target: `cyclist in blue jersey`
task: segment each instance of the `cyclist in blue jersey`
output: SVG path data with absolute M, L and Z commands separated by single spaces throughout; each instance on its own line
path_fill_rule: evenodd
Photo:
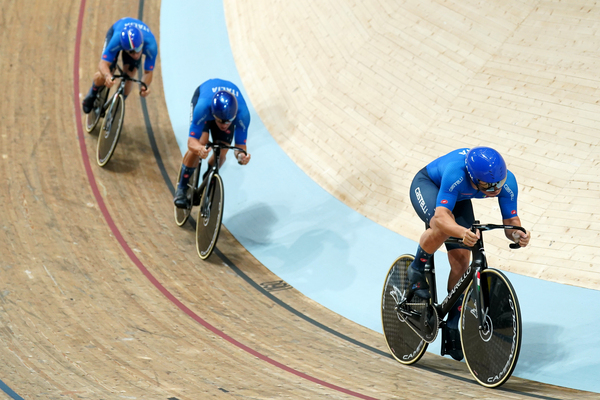
M 497 197 L 504 225 L 522 226 L 517 211 L 518 186 L 514 174 L 507 169 L 504 159 L 496 150 L 488 147 L 475 147 L 458 149 L 434 160 L 416 174 L 411 185 L 410 192 L 411 203 L 419 216 L 429 226 L 420 238 L 415 258 L 408 270 L 409 288 L 416 295 L 425 299 L 429 298 L 428 286 L 424 274 L 424 265 L 449 236 L 461 238 L 466 246 L 474 246 L 480 235 L 479 231 L 473 232 L 469 229 L 475 220 L 471 199 Z M 452 289 L 468 268 L 470 261 L 470 250 L 457 244 L 446 244 L 451 271 L 448 280 L 448 292 Z M 445 329 L 447 341 L 443 353 L 451 355 L 456 361 L 463 358 L 458 326 L 462 296 L 449 313 Z M 524 247 L 529 243 L 530 235 L 517 230 L 505 230 L 506 237 Z
M 142 55 L 145 55 L 144 68 L 144 74 L 141 80 L 146 84 L 147 88 L 141 87 L 140 96 L 145 97 L 150 94 L 150 86 L 158 53 L 158 49 L 156 39 L 147 25 L 139 20 L 127 17 L 119 20 L 113 24 L 106 34 L 102 55 L 98 67 L 98 71 L 94 74 L 92 86 L 82 103 L 83 110 L 86 114 L 90 112 L 100 88 L 105 86 L 109 88 L 114 85 L 113 71 L 115 70 L 119 53 L 122 55 L 123 67 L 125 73 L 133 78 L 141 64 Z M 125 98 L 130 93 L 133 82 L 127 81 L 124 92 Z
M 226 144 L 230 145 L 235 137 L 235 146 L 247 151 L 246 143 L 248 130 L 250 122 L 250 113 L 238 87 L 231 82 L 219 79 L 211 79 L 201 84 L 196 90 L 191 101 L 190 126 L 188 140 L 188 149 L 183 158 L 181 173 L 174 199 L 175 206 L 179 208 L 189 208 L 187 193 L 189 180 L 198 166 L 200 158 L 205 159 L 209 156 L 209 150 L 205 148 L 211 135 L 213 142 Z M 251 155 L 235 150 L 234 154 L 239 164 L 246 165 L 250 161 Z M 221 149 L 220 163 L 219 168 L 226 160 L 227 149 Z M 208 161 L 209 167 L 215 164 L 214 154 Z

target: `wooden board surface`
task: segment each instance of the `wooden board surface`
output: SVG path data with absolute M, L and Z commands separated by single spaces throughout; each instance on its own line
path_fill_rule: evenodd
M 561 1 L 461 1 L 301 0 L 292 2 L 231 0 L 224 2 L 229 33 L 237 65 L 252 102 L 270 132 L 288 155 L 322 187 L 352 208 L 376 222 L 417 241 L 424 226 L 409 203 L 408 190 L 414 174 L 433 159 L 456 148 L 486 145 L 501 151 L 519 183 L 519 214 L 525 227 L 532 232 L 531 246 L 524 251 L 510 251 L 502 234 L 487 236 L 488 252 L 494 266 L 512 272 L 571 285 L 600 289 L 599 237 L 600 221 L 597 209 L 600 192 L 600 154 L 598 61 L 596 55 L 600 22 L 600 6 L 585 0 Z M 476 216 L 483 222 L 500 223 L 497 201 L 474 201 Z M 405 248 L 398 253 L 415 251 Z
M 192 227 L 178 228 L 173 221 L 172 194 L 159 166 L 173 179 L 181 159 L 168 118 L 160 73 L 155 74 L 152 94 L 144 104 L 134 92 L 128 99 L 125 127 L 114 157 L 104 169 L 95 165 L 96 134 L 84 134 L 80 125 L 79 96 L 85 94 L 98 61 L 105 32 L 116 19 L 126 15 L 139 16 L 139 3 L 81 1 L 33 1 L 0 3 L 0 86 L 4 88 L 1 98 L 0 165 L 2 180 L 0 219 L 0 358 L 0 380 L 19 397 L 0 391 L 0 398 L 51 399 L 177 399 L 236 398 L 267 399 L 364 398 L 393 399 L 410 393 L 412 398 L 553 398 L 592 398 L 596 395 L 513 378 L 500 390 L 491 391 L 473 383 L 465 364 L 427 354 L 415 367 L 405 367 L 390 359 L 382 336 L 332 313 L 286 285 L 252 257 L 224 230 L 219 238 L 218 252 L 204 263 L 196 256 Z M 143 18 L 159 36 L 160 1 L 142 2 Z M 79 10 L 82 14 L 81 46 L 77 46 Z

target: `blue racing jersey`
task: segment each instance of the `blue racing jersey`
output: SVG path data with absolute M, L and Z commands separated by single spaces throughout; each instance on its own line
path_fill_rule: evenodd
M 102 60 L 112 63 L 123 49 L 120 42 L 120 36 L 124 27 L 129 26 L 134 26 L 141 30 L 143 34 L 143 46 L 142 53 L 145 57 L 144 66 L 144 70 L 149 71 L 153 70 L 157 59 L 158 49 L 156 40 L 153 34 L 147 25 L 141 21 L 130 17 L 126 17 L 117 21 L 112 27 L 112 37 L 108 42 L 102 54 Z
M 215 119 L 211 112 L 211 104 L 214 94 L 219 91 L 225 90 L 232 94 L 236 97 L 238 104 L 238 110 L 236 116 L 230 128 L 234 130 L 235 145 L 246 145 L 248 129 L 250 122 L 250 113 L 243 97 L 240 92 L 239 88 L 231 82 L 219 79 L 211 79 L 201 84 L 199 88 L 199 96 L 191 116 L 189 136 L 198 139 L 201 137 L 205 124 Z
M 465 159 L 470 148 L 463 148 L 451 152 L 434 160 L 426 166 L 427 172 L 431 180 L 440 188 L 437 198 L 436 207 L 445 207 L 452 211 L 457 201 L 476 198 L 486 198 L 485 194 L 472 186 L 466 167 Z M 507 219 L 517 216 L 517 206 L 518 188 L 515 176 L 511 171 L 507 171 L 507 178 L 503 187 L 497 197 L 503 219 Z

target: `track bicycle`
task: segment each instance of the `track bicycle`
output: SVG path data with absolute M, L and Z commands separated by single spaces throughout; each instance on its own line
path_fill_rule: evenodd
M 382 322 L 385 339 L 391 353 L 396 360 L 405 365 L 416 363 L 424 354 L 427 346 L 435 340 L 440 328 L 446 328 L 444 318 L 458 299 L 464 292 L 459 326 L 461 342 L 465 361 L 472 375 L 479 384 L 491 388 L 498 387 L 507 381 L 516 367 L 521 345 L 522 329 L 521 313 L 516 293 L 508 278 L 499 270 L 488 268 L 483 239 L 483 232 L 495 229 L 515 229 L 526 232 L 523 227 L 508 225 L 480 224 L 476 220 L 471 229 L 480 230 L 481 234 L 476 244 L 470 248 L 472 255 L 471 264 L 448 295 L 441 303 L 437 303 L 434 256 L 425 264 L 425 275 L 430 288 L 430 299 L 426 300 L 409 294 L 407 271 L 415 256 L 406 254 L 401 256 L 393 263 L 386 277 L 382 295 Z M 459 238 L 448 238 L 447 243 L 463 243 Z M 509 246 L 514 249 L 519 248 L 519 244 L 513 243 Z M 444 355 L 444 343 L 442 343 L 442 355 Z
M 115 65 L 120 74 L 114 74 L 112 80 L 121 79 L 115 93 L 109 98 L 110 89 L 105 86 L 103 86 L 97 96 L 92 109 L 87 115 L 85 129 L 89 134 L 93 131 L 101 118 L 104 118 L 98 138 L 97 151 L 97 162 L 99 166 L 103 167 L 109 162 L 116 148 L 121 132 L 123 126 L 125 111 L 125 102 L 124 91 L 126 82 L 131 81 L 139 84 L 147 90 L 147 85 L 140 80 L 132 78 L 124 72 L 119 65 Z
M 189 208 L 183 208 L 174 207 L 174 212 L 175 220 L 178 226 L 183 226 L 190 216 L 193 206 L 199 206 L 198 215 L 196 223 L 196 247 L 199 257 L 204 260 L 208 258 L 212 253 L 216 244 L 220 231 L 223 213 L 224 203 L 224 188 L 222 179 L 219 173 L 219 167 L 221 153 L 221 149 L 234 149 L 246 154 L 246 151 L 240 148 L 222 143 L 207 143 L 206 149 L 212 148 L 215 156 L 215 164 L 208 169 L 204 175 L 201 184 L 199 178 L 200 163 L 190 178 L 187 194 Z M 181 177 L 181 166 L 178 175 L 178 182 Z

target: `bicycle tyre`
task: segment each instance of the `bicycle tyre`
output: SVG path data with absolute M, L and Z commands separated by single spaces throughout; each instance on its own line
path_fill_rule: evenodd
M 403 364 L 408 365 L 415 363 L 423 356 L 429 344 L 423 340 L 403 321 L 403 317 L 396 311 L 397 297 L 400 293 L 405 293 L 408 289 L 408 283 L 407 272 L 408 268 L 414 259 L 414 256 L 406 254 L 401 256 L 395 260 L 387 274 L 383 289 L 381 308 L 384 337 L 391 354 L 396 360 Z
M 124 98 L 122 94 L 118 94 L 107 111 L 110 115 L 106 115 L 104 120 L 98 137 L 97 156 L 97 164 L 102 167 L 108 163 L 113 155 L 119 139 L 123 125 L 125 110 Z M 110 130 L 106 126 L 110 124 Z
M 215 174 L 208 185 L 204 189 L 202 196 L 198 213 L 196 228 L 196 241 L 197 253 L 202 260 L 206 259 L 212 254 L 218 238 L 221 226 L 224 204 L 224 190 L 222 180 L 218 174 Z M 207 211 L 207 215 L 202 215 L 204 209 Z M 208 197 L 209 205 L 205 204 Z
M 95 128 L 102 117 L 103 109 L 105 103 L 109 93 L 110 89 L 104 86 L 103 86 L 97 96 L 92 109 L 86 116 L 86 120 L 85 129 L 87 133 L 91 133 Z
M 494 269 L 487 269 L 481 272 L 481 286 L 483 307 L 489 309 L 484 328 L 480 333 L 475 300 L 474 281 L 469 285 L 463 303 L 461 314 L 461 340 L 465 361 L 474 378 L 482 385 L 489 388 L 495 388 L 506 382 L 510 377 L 516 366 L 520 352 L 522 333 L 521 313 L 516 293 L 511 283 L 502 272 Z
M 198 166 L 195 170 L 188 184 L 188 191 L 187 196 L 189 204 L 189 208 L 184 209 L 174 206 L 174 213 L 175 221 L 178 226 L 183 226 L 187 221 L 191 213 L 193 206 L 194 194 L 198 187 L 199 175 L 199 171 L 200 167 Z M 178 183 L 181 178 L 181 171 L 182 167 L 180 166 L 178 177 Z

